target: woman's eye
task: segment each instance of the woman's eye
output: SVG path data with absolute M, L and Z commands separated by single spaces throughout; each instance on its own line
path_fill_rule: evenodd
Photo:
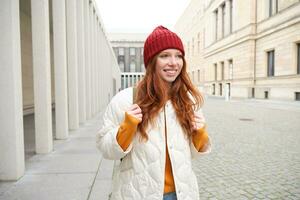
M 180 54 L 176 55 L 177 58 L 182 58 L 184 57 Z
M 163 54 L 159 56 L 162 58 L 168 57 L 168 55 L 167 54 Z

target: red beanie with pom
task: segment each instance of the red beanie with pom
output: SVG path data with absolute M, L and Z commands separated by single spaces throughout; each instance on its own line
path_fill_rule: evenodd
M 183 55 L 185 54 L 183 45 L 181 40 L 177 34 L 162 26 L 157 26 L 153 31 L 147 38 L 144 44 L 144 54 L 143 52 L 144 58 L 144 63 L 146 68 L 150 60 L 157 54 L 163 50 L 172 48 L 173 49 L 177 49 L 181 51 Z

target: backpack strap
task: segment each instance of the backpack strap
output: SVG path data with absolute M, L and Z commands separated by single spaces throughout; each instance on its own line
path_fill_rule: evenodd
M 132 96 L 133 104 L 137 103 L 136 102 L 136 94 L 137 90 L 136 92 L 137 88 L 135 87 L 133 87 L 133 91 Z

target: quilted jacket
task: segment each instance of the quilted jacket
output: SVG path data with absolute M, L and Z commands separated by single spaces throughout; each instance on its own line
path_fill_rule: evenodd
M 113 181 L 113 186 L 111 200 L 163 200 L 165 166 L 166 156 L 166 143 L 172 165 L 173 176 L 178 200 L 199 200 L 199 194 L 196 176 L 193 171 L 191 162 L 192 158 L 200 156 L 211 151 L 211 145 L 209 144 L 206 152 L 198 152 L 191 141 L 186 137 L 177 119 L 172 103 L 169 100 L 158 116 L 155 124 L 147 128 L 148 138 L 148 142 L 141 142 L 137 134 L 126 151 L 121 148 L 116 139 L 119 126 L 124 121 L 125 112 L 132 104 L 132 88 L 128 88 L 123 90 L 113 97 L 106 110 L 103 117 L 103 123 L 102 128 L 98 131 L 96 139 L 97 146 L 102 153 L 104 158 L 114 160 L 119 160 L 123 158 L 117 170 L 114 174 Z M 165 124 L 164 111 L 166 114 L 167 138 L 165 138 Z M 200 109 L 194 112 L 201 112 Z

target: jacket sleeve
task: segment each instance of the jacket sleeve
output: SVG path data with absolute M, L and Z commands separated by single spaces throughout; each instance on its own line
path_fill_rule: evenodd
M 116 101 L 112 100 L 108 106 L 107 107 L 105 112 L 103 116 L 103 120 L 102 125 L 98 132 L 97 131 L 96 139 L 96 143 L 97 147 L 102 153 L 104 158 L 112 160 L 118 160 L 122 158 L 129 153 L 132 148 L 132 144 L 131 143 L 125 151 L 124 151 L 117 141 L 117 134 L 121 123 L 124 118 L 126 112 L 122 110 L 119 105 Z
M 194 139 L 204 139 L 209 141 L 205 144 L 204 143 L 205 148 L 204 146 L 205 151 L 198 151 L 198 150 L 195 146 L 196 143 L 199 144 L 199 142 L 196 142 L 192 140 L 190 144 L 191 148 L 190 146 L 191 150 L 192 158 L 196 158 L 209 153 L 211 152 L 211 139 L 208 135 L 206 129 L 207 128 L 203 128 L 203 130 L 198 130 L 197 137 Z M 195 111 L 196 114 L 203 115 L 202 111 L 199 107 L 199 109 Z M 198 137 L 199 136 L 201 137 Z

